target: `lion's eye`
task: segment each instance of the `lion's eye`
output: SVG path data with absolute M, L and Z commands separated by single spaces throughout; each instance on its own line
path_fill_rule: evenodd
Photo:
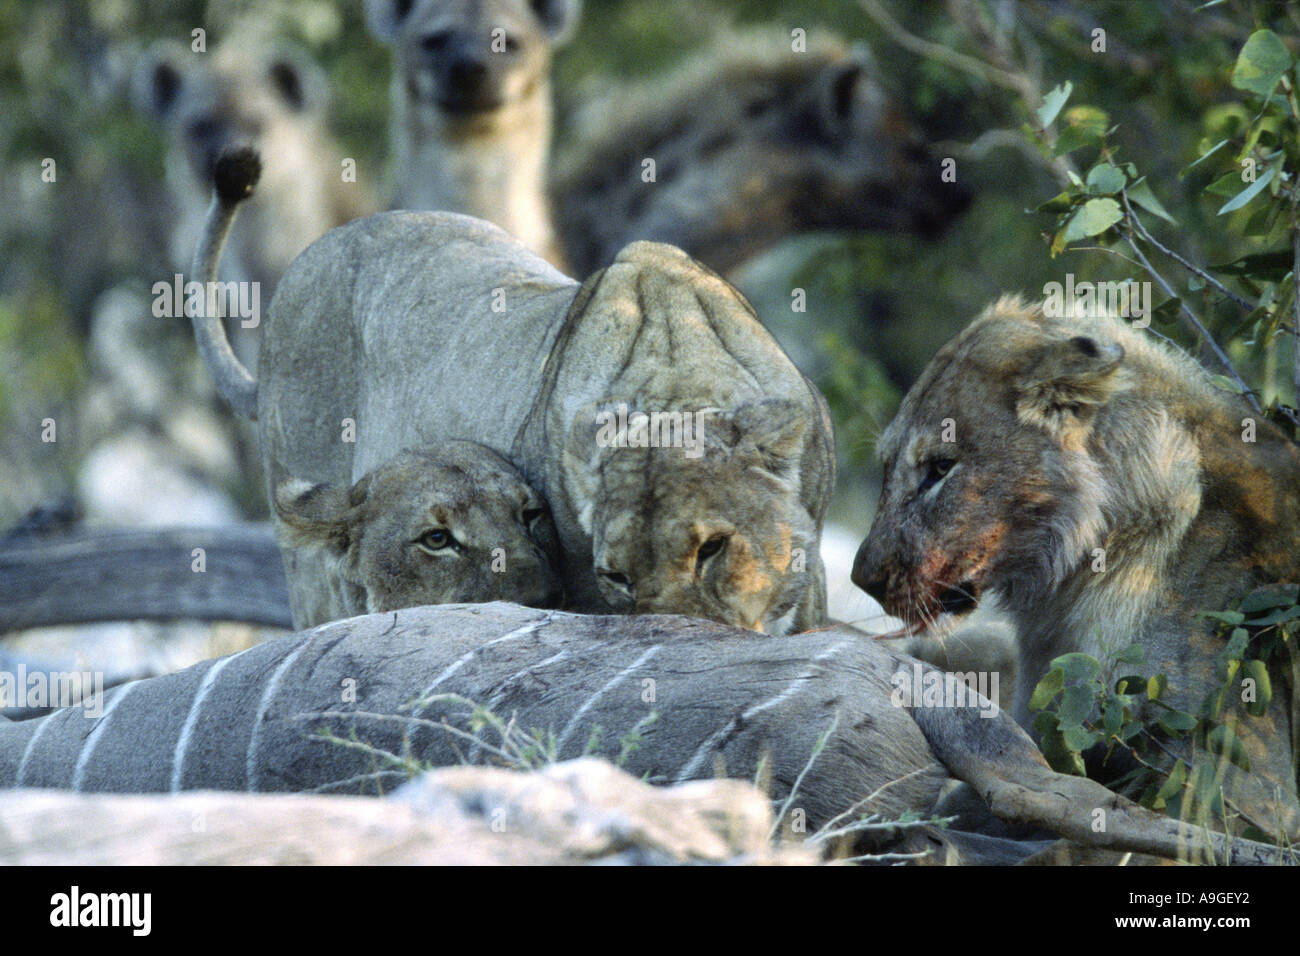
M 917 493 L 922 494 L 941 481 L 956 465 L 956 461 L 952 459 L 942 458 L 931 460 L 927 465 L 926 472 Z
M 429 551 L 437 551 L 445 549 L 455 544 L 455 539 L 446 529 L 431 529 L 420 536 L 416 542 L 419 546 Z
M 699 548 L 697 552 L 697 567 L 712 557 L 718 554 L 725 548 L 727 541 L 727 536 L 723 535 L 715 535 L 704 542 Z

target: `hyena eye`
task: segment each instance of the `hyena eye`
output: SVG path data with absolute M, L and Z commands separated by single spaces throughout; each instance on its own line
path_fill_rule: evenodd
M 544 510 L 540 508 L 525 508 L 522 513 L 522 520 L 526 527 L 530 530 L 534 529 L 544 516 Z
M 456 542 L 453 536 L 446 529 L 432 529 L 423 533 L 415 542 L 418 546 L 429 552 L 435 552 L 454 546 Z
M 918 490 L 918 494 L 923 494 L 932 487 L 940 482 L 956 465 L 956 460 L 945 458 L 931 460 L 927 465 L 925 474 Z
M 718 554 L 725 548 L 728 538 L 724 535 L 715 535 L 704 542 L 699 548 L 697 552 L 697 569 L 705 562 L 712 557 Z

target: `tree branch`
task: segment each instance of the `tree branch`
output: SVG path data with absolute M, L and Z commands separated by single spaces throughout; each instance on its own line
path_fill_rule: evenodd
M 1231 378 L 1238 386 L 1242 394 L 1255 412 L 1262 415 L 1262 410 L 1253 392 L 1240 377 L 1228 357 L 1211 336 L 1206 328 L 1181 298 L 1177 296 L 1171 285 L 1157 272 L 1147 259 L 1134 239 L 1134 231 L 1130 228 L 1125 235 L 1128 242 L 1142 266 L 1161 287 L 1168 296 L 1179 300 L 1180 307 L 1192 327 L 1212 350 Z M 1128 214 L 1132 217 L 1132 208 L 1126 195 L 1121 194 Z
M 1140 236 L 1165 256 L 1174 260 L 1248 312 L 1258 307 L 1245 298 L 1230 291 L 1210 273 L 1190 262 L 1173 250 L 1166 247 L 1155 239 L 1141 222 L 1128 200 L 1126 190 L 1124 194 L 1125 206 L 1134 227 Z

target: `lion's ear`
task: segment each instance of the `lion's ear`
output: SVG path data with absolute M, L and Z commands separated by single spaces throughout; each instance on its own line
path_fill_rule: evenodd
M 800 474 L 800 464 L 808 432 L 808 413 L 795 402 L 785 399 L 765 399 L 740 405 L 730 416 L 737 442 L 735 450 L 756 456 L 762 468 L 782 480 L 798 486 Z
M 273 504 L 281 539 L 287 546 L 320 548 L 337 556 L 345 555 L 351 543 L 356 507 L 364 501 L 368 481 L 364 478 L 351 489 L 325 484 L 312 485 L 299 479 L 289 478 L 276 482 Z
M 1124 358 L 1124 349 L 1117 343 L 1103 343 L 1086 336 L 1076 336 L 1068 339 L 1055 341 L 1037 348 L 1015 379 L 1017 415 L 1023 423 L 1043 428 L 1058 436 L 1087 424 L 1097 409 L 1109 401 L 1117 386 L 1116 373 Z

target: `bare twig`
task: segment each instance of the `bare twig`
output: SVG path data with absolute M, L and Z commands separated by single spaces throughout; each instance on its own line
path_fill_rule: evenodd
M 859 4 L 865 13 L 899 46 L 920 56 L 937 61 L 988 83 L 1014 91 L 1036 107 L 1041 100 L 1036 87 L 1029 78 L 1022 74 L 998 68 L 976 58 L 955 51 L 912 34 L 903 27 L 889 14 L 878 0 L 859 0 Z
M 1177 296 L 1171 285 L 1153 267 L 1142 252 L 1134 238 L 1134 231 L 1131 229 L 1125 233 L 1126 239 L 1143 268 L 1160 286 L 1169 297 L 1179 299 L 1180 308 L 1190 324 L 1199 335 L 1204 343 L 1209 346 L 1232 380 L 1236 383 L 1244 397 L 1256 413 L 1262 414 L 1262 410 L 1252 391 L 1241 378 L 1228 357 L 1210 335 L 1206 328 L 1181 298 Z M 1132 217 L 1132 209 L 1126 195 L 1121 194 L 1127 211 Z
M 769 840 L 774 839 L 801 786 L 802 782 L 825 747 L 838 724 L 840 712 L 836 711 L 829 725 L 818 738 L 808 760 L 797 777 L 787 797 L 783 803 L 774 819 L 769 832 Z
M 1154 238 L 1141 222 L 1128 200 L 1126 190 L 1124 194 L 1125 205 L 1130 217 L 1130 221 L 1140 236 L 1165 256 L 1172 259 L 1213 287 L 1222 294 L 1237 304 L 1247 312 L 1254 310 L 1257 306 L 1238 294 L 1232 292 L 1210 273 L 1190 262 L 1173 250 L 1166 247 Z
M 1292 219 L 1293 265 L 1292 279 L 1293 285 L 1293 316 L 1294 320 L 1293 337 L 1294 382 L 1296 390 L 1296 407 L 1300 410 L 1300 218 L 1297 214 L 1297 204 L 1300 200 L 1300 189 L 1293 185 L 1292 196 Z M 1288 415 L 1293 424 L 1297 424 L 1295 416 Z M 1291 99 L 1294 103 L 1294 92 Z

